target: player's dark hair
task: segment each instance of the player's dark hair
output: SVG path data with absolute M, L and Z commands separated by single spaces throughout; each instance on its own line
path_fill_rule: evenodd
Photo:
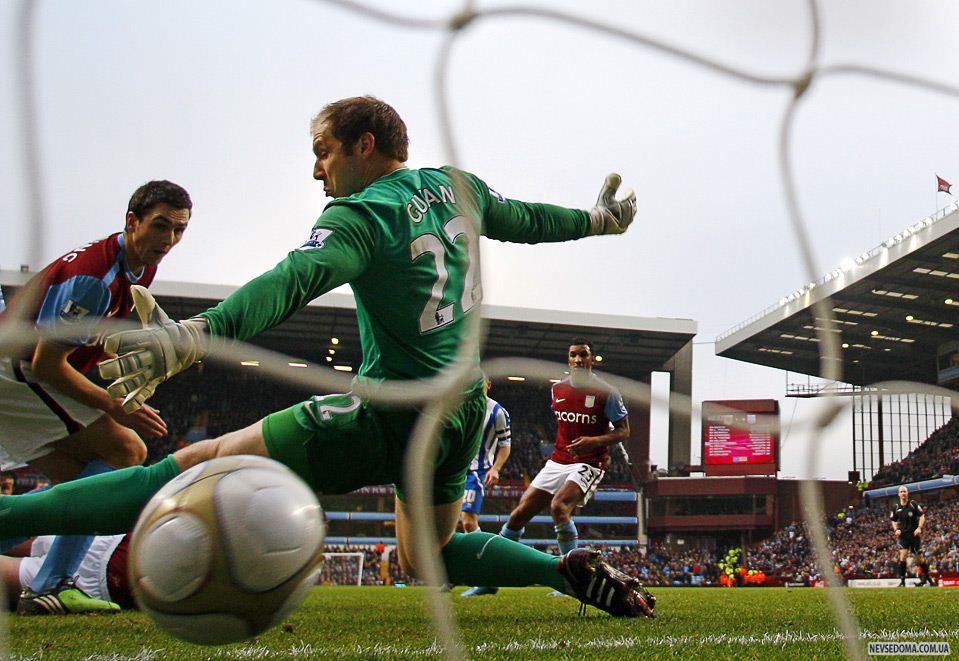
M 371 133 L 374 137 L 375 149 L 383 155 L 404 163 L 408 158 L 408 148 L 409 142 L 406 125 L 393 107 L 372 95 L 346 98 L 329 104 L 313 119 L 312 125 L 314 129 L 319 123 L 328 122 L 333 136 L 342 143 L 345 154 L 350 155 L 354 146 L 363 133 Z
M 588 347 L 590 353 L 595 353 L 593 349 L 593 345 L 590 341 L 582 337 L 578 337 L 571 340 L 569 346 L 584 345 Z
M 139 187 L 130 198 L 127 211 L 132 212 L 137 218 L 141 218 L 156 206 L 160 204 L 166 204 L 175 209 L 186 209 L 192 213 L 192 201 L 187 191 L 179 185 L 166 180 L 155 180 L 146 183 Z

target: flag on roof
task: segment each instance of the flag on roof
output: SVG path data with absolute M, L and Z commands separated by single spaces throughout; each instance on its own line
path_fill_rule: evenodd
M 936 175 L 938 188 L 937 191 L 940 192 L 944 192 L 951 195 L 951 184 L 942 178 Z

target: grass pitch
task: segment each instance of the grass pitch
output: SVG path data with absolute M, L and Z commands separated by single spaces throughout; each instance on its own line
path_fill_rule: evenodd
M 446 597 L 454 610 L 466 656 L 472 659 L 579 659 L 694 658 L 698 659 L 843 658 L 843 644 L 830 614 L 824 589 L 743 589 L 676 588 L 655 590 L 658 616 L 656 620 L 615 619 L 591 608 L 586 617 L 578 617 L 576 599 L 546 597 L 546 588 L 502 589 L 498 595 L 459 599 L 460 587 Z M 143 613 L 126 613 L 116 616 L 22 617 L 8 616 L 5 659 L 23 660 L 70 659 L 106 660 L 199 659 L 418 659 L 443 658 L 436 648 L 422 588 L 354 587 L 316 588 L 303 606 L 284 625 L 246 643 L 210 648 L 184 644 L 160 632 Z M 959 593 L 948 589 L 851 589 L 847 592 L 862 629 L 861 646 L 873 641 L 949 642 L 954 655 L 959 653 Z

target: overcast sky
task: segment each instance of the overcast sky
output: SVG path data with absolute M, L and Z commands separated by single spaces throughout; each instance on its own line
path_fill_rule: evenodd
M 790 429 L 790 421 L 810 420 L 816 404 L 783 398 L 787 383 L 806 378 L 714 357 L 714 337 L 809 282 L 788 218 L 777 160 L 778 129 L 790 92 L 733 80 L 658 52 L 554 21 L 516 17 L 479 19 L 455 40 L 449 65 L 449 91 L 460 164 L 508 197 L 591 207 L 604 176 L 615 169 L 640 197 L 638 219 L 627 235 L 531 248 L 484 241 L 484 278 L 487 303 L 635 316 L 694 319 L 700 326 L 694 361 L 694 400 L 782 397 L 784 438 L 783 475 L 804 476 L 809 434 Z M 41 0 L 36 11 L 36 78 L 47 220 L 42 262 L 82 243 L 121 228 L 128 194 L 147 179 L 168 178 L 187 187 L 196 206 L 186 239 L 161 265 L 160 279 L 238 285 L 274 265 L 288 250 L 301 244 L 324 204 L 322 187 L 311 180 L 309 120 L 327 101 L 370 92 L 393 104 L 409 124 L 412 167 L 441 165 L 447 161 L 440 135 L 434 71 L 445 32 L 387 25 L 319 0 L 128 2 L 124 0 Z M 883 81 L 845 76 L 816 81 L 801 105 L 791 140 L 800 199 L 821 275 L 952 200 L 935 192 L 935 173 L 959 184 L 957 101 Z M 795 76 L 805 65 L 811 34 L 805 1 L 525 2 L 601 21 L 764 76 Z M 959 4 L 953 2 L 846 0 L 823 6 L 821 63 L 860 63 L 959 84 Z M 16 2 L 2 4 L 3 63 L 0 81 L 0 193 L 4 202 L 0 268 L 9 270 L 29 261 L 27 208 L 15 88 Z M 843 479 L 851 464 L 849 415 L 838 423 L 812 475 Z M 377 1 L 368 4 L 422 18 L 447 18 L 461 3 Z M 655 425 L 653 463 L 666 463 L 662 424 Z M 478 1 L 478 8 L 506 6 Z

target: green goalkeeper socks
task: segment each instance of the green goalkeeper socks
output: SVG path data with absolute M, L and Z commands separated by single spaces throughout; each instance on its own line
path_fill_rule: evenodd
M 456 532 L 444 548 L 442 554 L 449 580 L 452 584 L 478 586 L 519 587 L 533 585 L 545 585 L 560 591 L 567 590 L 565 580 L 557 569 L 560 558 L 536 550 L 498 535 L 478 531 L 466 534 Z
M 159 462 L 148 467 L 136 466 L 60 484 L 42 492 L 13 496 L 0 496 L 0 533 L 3 537 L 32 536 L 47 534 L 123 534 L 131 531 L 143 507 L 153 494 L 181 471 L 171 455 Z

